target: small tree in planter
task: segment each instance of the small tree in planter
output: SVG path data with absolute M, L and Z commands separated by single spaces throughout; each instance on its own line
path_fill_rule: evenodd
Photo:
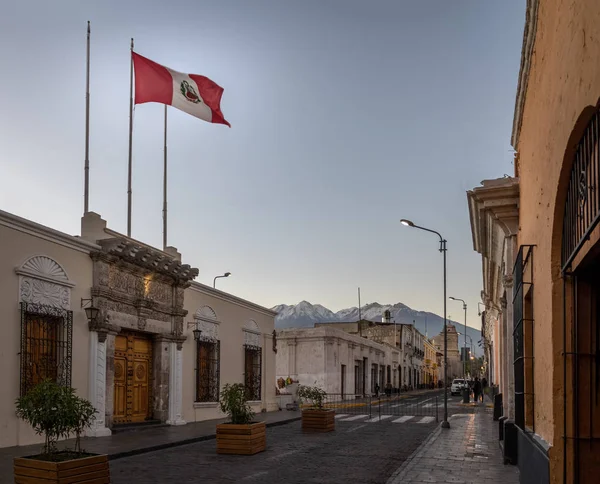
M 303 431 L 312 432 L 327 432 L 335 430 L 335 410 L 324 408 L 324 402 L 327 396 L 327 392 L 316 386 L 310 386 L 300 385 L 298 389 L 297 394 L 301 401 L 310 402 L 311 406 L 302 410 L 302 427 Z
M 226 384 L 223 388 L 220 395 L 220 410 L 229 417 L 230 422 L 217 425 L 217 453 L 224 454 L 252 455 L 265 450 L 266 446 L 266 427 L 265 422 L 254 422 L 254 413 L 246 398 L 246 387 L 240 383 L 235 384 Z
M 90 426 L 94 419 L 96 412 L 90 402 L 77 396 L 73 388 L 61 386 L 51 380 L 45 380 L 34 387 L 25 395 L 16 400 L 17 416 L 31 425 L 38 435 L 44 435 L 44 445 L 41 453 L 37 455 L 14 459 L 14 468 L 15 478 L 26 475 L 29 483 L 58 483 L 68 475 L 72 483 L 83 482 L 93 477 L 110 479 L 107 455 L 88 454 L 81 450 L 80 439 L 81 432 Z M 74 433 L 76 437 L 75 450 L 58 450 L 57 443 L 60 438 L 65 438 Z M 31 477 L 32 473 L 40 477 Z

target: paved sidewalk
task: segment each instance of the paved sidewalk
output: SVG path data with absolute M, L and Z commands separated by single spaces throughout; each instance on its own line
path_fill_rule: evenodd
M 227 419 L 218 419 L 191 423 L 181 426 L 164 426 L 117 433 L 107 437 L 89 438 L 83 438 L 81 444 L 83 449 L 92 453 L 107 454 L 111 460 L 134 455 L 216 438 L 216 424 L 227 421 Z M 0 483 L 8 482 L 6 478 L 12 475 L 14 457 L 33 455 L 40 453 L 42 444 L 10 447 L 0 449 Z M 256 414 L 256 421 L 265 421 L 268 427 L 280 425 L 299 420 L 301 416 L 300 412 L 283 410 Z M 59 448 L 73 447 L 74 439 L 59 442 Z
M 519 484 L 519 472 L 516 466 L 504 465 L 498 440 L 498 423 L 493 421 L 491 409 L 484 404 L 478 404 L 470 414 L 456 414 L 450 417 L 450 429 L 438 428 L 386 483 L 389 484 L 455 483 L 466 484 Z

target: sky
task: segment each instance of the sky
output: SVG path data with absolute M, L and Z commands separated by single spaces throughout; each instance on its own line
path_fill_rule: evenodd
M 475 0 L 303 0 L 292 0 L 53 1 L 6 0 L 0 18 L 0 57 L 5 67 L 0 86 L 0 209 L 74 235 L 79 234 L 83 206 L 86 34 L 87 20 L 91 21 L 90 210 L 100 214 L 112 229 L 126 234 L 130 37 L 135 39 L 135 51 L 175 70 L 208 76 L 224 88 L 221 109 L 232 127 L 207 123 L 169 107 L 168 117 L 168 243 L 182 252 L 184 262 L 200 269 L 198 281 L 212 286 L 214 276 L 230 271 L 231 277 L 217 280 L 217 288 L 268 307 L 307 300 L 335 310 L 357 305 L 357 287 L 361 287 L 361 302 L 403 303 L 415 309 L 443 314 L 442 262 L 437 236 L 400 225 L 401 217 L 440 232 L 448 241 L 448 295 L 467 300 L 469 326 L 480 327 L 477 310 L 482 284 L 481 256 L 473 250 L 466 194 L 483 180 L 514 174 L 510 140 L 525 13 L 525 0 L 494 2 Z M 133 200 L 132 237 L 162 249 L 163 105 L 145 103 L 135 108 L 133 140 Z M 448 314 L 462 322 L 462 304 L 448 301 Z

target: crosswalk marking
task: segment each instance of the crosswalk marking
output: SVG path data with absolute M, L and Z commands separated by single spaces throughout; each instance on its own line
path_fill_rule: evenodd
M 392 417 L 392 415 L 382 415 L 370 419 L 365 422 L 367 422 L 371 423 L 374 422 L 378 422 Z
M 435 418 L 430 416 L 426 417 L 424 417 L 418 422 L 415 423 L 425 424 L 423 423 L 429 423 L 435 420 Z
M 337 414 L 336 416 L 335 414 L 335 419 L 340 419 L 344 417 L 346 417 L 350 414 Z
M 352 421 L 362 419 L 368 417 L 368 415 L 356 415 L 351 417 L 342 419 L 341 421 Z
M 403 416 L 399 418 L 392 421 L 394 423 L 403 423 L 415 417 L 413 416 Z

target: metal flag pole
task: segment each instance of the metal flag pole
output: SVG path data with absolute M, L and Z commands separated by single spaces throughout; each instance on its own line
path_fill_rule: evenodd
M 85 133 L 85 153 L 84 176 L 84 214 L 89 211 L 89 123 L 90 101 L 90 89 L 89 91 L 90 80 L 90 20 L 87 23 L 87 43 L 86 66 L 86 110 Z
M 131 225 L 132 203 L 132 138 L 133 116 L 133 59 L 134 39 L 131 37 L 130 67 L 130 92 L 129 115 L 129 141 L 128 164 L 128 189 L 127 194 L 128 202 L 127 225 L 127 236 L 131 238 Z
M 163 187 L 163 250 L 166 250 L 167 244 L 167 106 L 165 103 L 164 108 L 164 164 Z

